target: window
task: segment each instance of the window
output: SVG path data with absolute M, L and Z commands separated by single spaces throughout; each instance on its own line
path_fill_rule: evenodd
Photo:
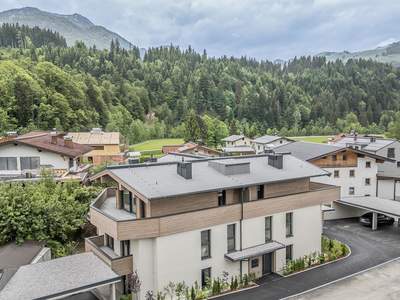
M 397 167 L 400 168 L 400 161 L 397 161 Z
M 141 218 L 146 218 L 146 205 L 144 201 L 140 200 L 139 199 L 140 203 L 140 208 Z
M 286 237 L 290 237 L 293 236 L 293 214 L 292 212 L 290 213 L 286 213 Z
M 354 195 L 355 193 L 355 188 L 353 187 L 349 187 L 349 195 Z
M 290 245 L 286 246 L 286 261 L 294 260 L 293 259 L 293 245 Z
M 272 240 L 272 216 L 270 216 L 265 218 L 265 242 L 268 242 Z
M 225 206 L 226 204 L 226 191 L 224 190 L 219 192 L 218 193 L 218 206 Z
M 348 155 L 344 154 L 342 156 L 343 161 L 346 161 L 347 160 L 347 156 Z
M 227 226 L 227 251 L 228 253 L 236 250 L 236 224 L 231 224 Z
M 370 185 L 371 183 L 370 178 L 365 178 L 365 185 Z
M 334 170 L 334 177 L 337 178 L 339 177 L 339 170 Z
M 17 170 L 17 158 L 13 157 L 1 157 L 0 160 L 0 170 Z
M 335 161 L 337 160 L 337 156 L 336 155 L 332 155 L 332 160 Z
M 106 244 L 106 246 L 112 249 L 113 251 L 114 249 L 114 241 L 113 237 L 112 237 L 107 234 L 105 234 Z
M 210 230 L 206 230 L 201 232 L 201 259 L 203 260 L 211 257 L 211 243 L 210 238 L 211 232 Z
M 257 199 L 263 199 L 264 197 L 264 185 L 261 185 L 257 186 Z
M 371 168 L 371 163 L 372 162 L 368 161 L 366 163 L 366 168 Z
M 349 173 L 350 178 L 351 177 L 355 177 L 355 170 L 350 170 Z
M 131 255 L 130 248 L 130 241 L 128 240 L 123 240 L 125 241 L 121 241 L 121 256 L 127 256 Z
M 203 288 L 207 286 L 207 283 L 208 281 L 211 277 L 211 268 L 205 268 L 207 269 L 202 269 L 201 272 L 201 284 Z
M 104 146 L 93 146 L 94 150 L 104 150 Z
M 387 151 L 387 157 L 390 158 L 394 158 L 395 156 L 395 148 L 388 148 Z
M 30 170 L 39 169 L 40 165 L 40 158 L 38 157 L 22 157 L 20 158 L 21 170 Z
M 251 268 L 257 268 L 259 265 L 259 259 L 257 258 L 253 259 L 251 261 Z
M 128 191 L 123 190 L 122 192 L 121 190 L 121 208 L 131 213 L 133 213 L 134 212 L 133 197 L 132 193 Z

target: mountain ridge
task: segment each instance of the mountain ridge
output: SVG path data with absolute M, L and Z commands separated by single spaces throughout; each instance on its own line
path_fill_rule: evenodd
M 93 22 L 86 17 L 77 13 L 71 15 L 54 13 L 41 10 L 35 7 L 24 7 L 22 8 L 16 8 L 0 12 L 0 23 L 17 23 L 33 27 L 36 26 L 53 30 L 58 32 L 65 37 L 69 46 L 73 45 L 77 41 L 82 41 L 88 46 L 96 45 L 97 48 L 106 49 L 110 46 L 111 40 L 118 40 L 121 47 L 128 49 L 133 44 L 118 34 L 110 30 L 103 26 L 94 24 Z

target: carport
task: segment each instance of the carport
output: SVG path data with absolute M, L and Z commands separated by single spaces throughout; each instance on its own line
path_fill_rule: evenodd
M 17 271 L 0 293 L 0 299 L 59 299 L 100 288 L 108 287 L 107 299 L 116 300 L 116 289 L 115 285 L 121 280 L 120 276 L 113 272 L 110 267 L 97 257 L 91 252 L 68 256 L 44 262 L 22 266 Z
M 377 217 L 378 213 L 386 215 L 392 217 L 397 220 L 399 225 L 400 213 L 400 202 L 398 201 L 390 200 L 377 197 L 367 196 L 361 196 L 357 197 L 345 197 L 340 199 L 335 202 L 345 205 L 366 210 L 373 213 L 372 226 L 372 230 L 377 230 Z

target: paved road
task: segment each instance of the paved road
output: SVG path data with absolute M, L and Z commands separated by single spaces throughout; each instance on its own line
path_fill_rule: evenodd
M 364 227 L 358 224 L 357 220 L 339 220 L 337 221 L 326 221 L 324 228 L 324 233 L 330 237 L 337 239 L 349 245 L 352 251 L 351 256 L 344 260 L 311 270 L 288 278 L 278 277 L 274 278 L 263 283 L 259 287 L 246 291 L 219 298 L 226 300 L 266 300 L 281 299 L 307 290 L 366 269 L 397 257 L 400 257 L 400 228 L 396 226 L 383 227 L 374 232 L 369 228 Z

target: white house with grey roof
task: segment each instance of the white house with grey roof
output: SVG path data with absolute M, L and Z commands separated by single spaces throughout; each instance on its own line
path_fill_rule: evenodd
M 279 146 L 292 142 L 292 140 L 286 138 L 273 135 L 265 135 L 251 140 L 251 144 L 252 148 L 257 152 L 255 153 L 263 153 L 268 150 L 270 150 L 278 146 Z
M 361 136 L 354 134 L 345 136 L 331 143 L 336 146 L 346 146 L 351 147 L 386 157 L 395 161 L 394 163 L 389 161 L 379 164 L 377 178 L 378 178 L 377 195 L 382 198 L 400 201 L 400 142 L 394 139 L 388 139 L 377 136 Z
M 222 139 L 221 141 L 224 143 L 224 147 L 226 148 L 230 148 L 242 146 L 250 146 L 250 138 L 247 137 L 243 135 L 231 135 L 227 137 Z
M 224 158 L 194 159 L 185 156 L 182 161 L 109 167 L 90 180 L 112 181 L 117 188 L 106 188 L 93 203 L 90 209 L 90 221 L 97 229 L 97 236 L 86 239 L 86 250 L 94 253 L 122 277 L 136 270 L 142 283 L 140 295 L 142 300 L 147 291 L 160 292 L 171 281 L 176 283 L 184 281 L 188 285 L 205 285 L 208 277 L 221 277 L 223 272 L 228 272 L 230 277 L 252 273 L 259 277 L 271 273 L 281 273 L 288 259 L 295 259 L 311 253 L 320 251 L 322 227 L 322 203 L 329 203 L 339 198 L 339 188 L 326 184 L 312 183 L 310 179 L 330 175 L 323 169 L 290 155 L 275 155 L 271 154 Z M 121 289 L 127 289 L 122 284 Z

